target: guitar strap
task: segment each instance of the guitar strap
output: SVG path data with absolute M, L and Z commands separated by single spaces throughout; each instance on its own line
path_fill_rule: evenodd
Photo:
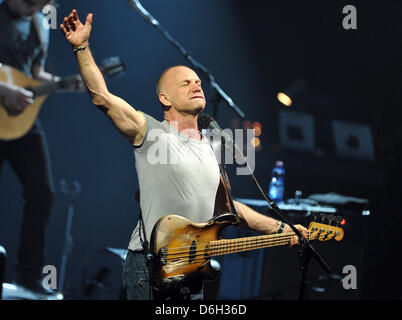
M 224 184 L 225 189 L 229 199 L 229 203 L 231 208 L 232 214 L 233 214 L 238 217 L 237 218 L 239 224 L 239 217 L 235 207 L 233 199 L 227 178 L 228 178 L 228 176 L 226 172 L 224 164 L 222 163 L 222 159 L 218 159 L 217 152 L 215 152 L 215 148 L 221 148 L 221 153 L 220 151 L 221 157 L 225 154 L 225 141 L 223 136 L 221 139 L 221 143 L 218 144 L 214 146 L 208 138 L 208 137 L 203 136 L 210 141 L 209 142 L 209 143 L 215 155 Z
M 145 257 L 147 257 L 148 254 L 150 249 L 149 246 L 149 244 L 147 240 L 144 222 L 143 219 L 142 212 L 140 204 L 140 190 L 137 190 L 135 194 L 135 199 L 138 204 L 139 208 L 139 224 L 140 222 L 139 231 L 140 241 L 143 248 Z

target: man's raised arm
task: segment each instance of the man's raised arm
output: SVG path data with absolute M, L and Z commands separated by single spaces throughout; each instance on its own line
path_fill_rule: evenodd
M 102 74 L 96 64 L 89 48 L 89 38 L 92 26 L 93 14 L 91 13 L 87 15 L 85 24 L 82 24 L 75 9 L 64 19 L 60 27 L 61 30 L 68 42 L 71 43 L 76 56 L 79 67 L 80 73 L 91 96 L 92 102 L 95 106 L 100 107 L 108 116 L 119 131 L 130 140 L 131 143 L 137 145 L 142 142 L 146 129 L 146 125 L 144 115 L 136 110 L 124 100 L 114 95 L 109 92 Z

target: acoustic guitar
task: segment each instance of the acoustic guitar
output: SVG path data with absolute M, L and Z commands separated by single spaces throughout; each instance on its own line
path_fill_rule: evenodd
M 215 268 L 211 262 L 212 257 L 228 254 L 276 246 L 289 245 L 291 238 L 295 236 L 295 232 L 247 237 L 232 239 L 217 239 L 224 227 L 237 224 L 237 217 L 232 214 L 222 214 L 205 223 L 194 223 L 183 217 L 176 215 L 167 215 L 158 220 L 153 229 L 151 236 L 150 249 L 152 257 L 150 267 L 152 282 L 160 290 L 166 292 L 179 288 L 185 283 L 189 283 L 195 279 L 211 280 L 219 276 L 219 269 Z M 342 229 L 336 226 L 315 222 L 311 222 L 308 228 L 307 240 L 317 239 L 323 241 L 334 239 L 338 241 L 342 240 L 344 233 Z
M 77 80 L 78 74 L 65 77 L 58 82 L 43 82 L 29 77 L 20 71 L 10 66 L 0 63 L 0 81 L 22 87 L 34 93 L 34 102 L 25 108 L 23 112 L 17 115 L 12 115 L 8 113 L 6 105 L 0 99 L 0 140 L 15 140 L 25 135 L 32 127 L 46 98 L 52 93 L 60 90 L 71 85 L 77 84 Z M 115 76 L 125 70 L 125 66 L 119 57 L 111 57 L 104 60 L 100 68 L 101 72 L 107 77 Z

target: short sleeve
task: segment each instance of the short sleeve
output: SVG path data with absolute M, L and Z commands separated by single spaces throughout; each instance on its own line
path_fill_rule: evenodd
M 160 135 L 166 132 L 166 130 L 161 122 L 157 120 L 151 116 L 147 114 L 143 113 L 146 123 L 146 131 L 144 137 L 144 138 L 140 145 L 133 145 L 135 151 L 138 152 L 144 152 L 148 150 L 149 146 L 153 144 L 158 135 Z

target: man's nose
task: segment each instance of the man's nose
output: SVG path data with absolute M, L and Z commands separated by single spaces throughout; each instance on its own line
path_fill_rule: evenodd
M 191 91 L 192 90 L 194 92 L 201 92 L 202 90 L 200 85 L 195 83 L 192 83 Z

